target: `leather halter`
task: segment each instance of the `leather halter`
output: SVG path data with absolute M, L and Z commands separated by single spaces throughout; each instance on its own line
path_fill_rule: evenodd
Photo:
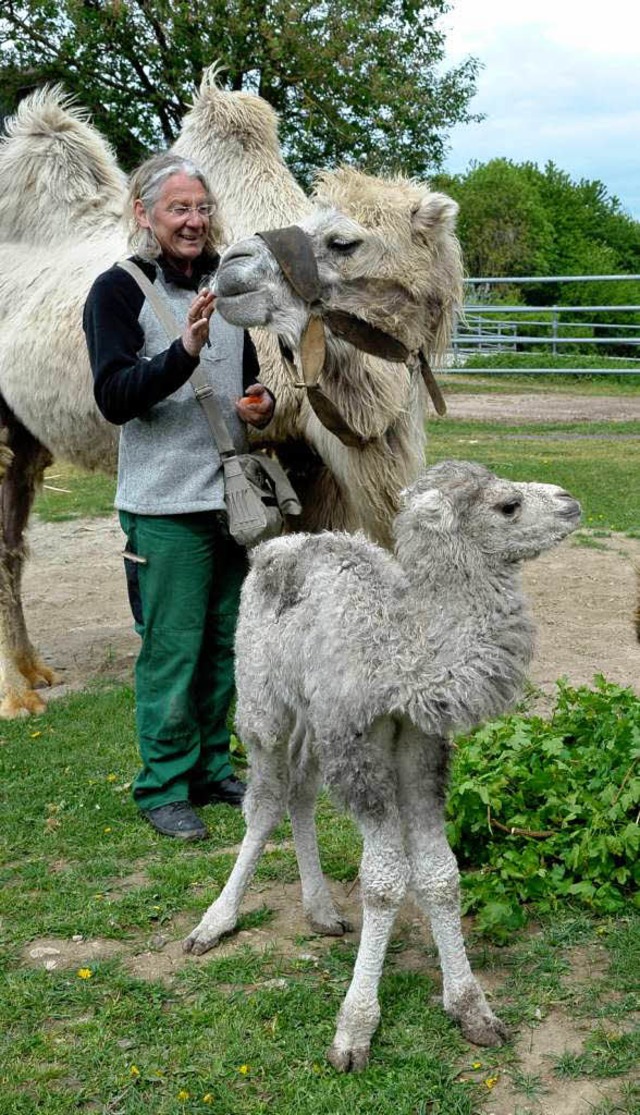
M 365 439 L 349 425 L 318 382 L 326 361 L 325 324 L 333 335 L 353 345 L 356 349 L 393 362 L 404 363 L 411 367 L 418 366 L 437 413 L 443 416 L 446 412 L 445 402 L 422 348 L 413 354 L 402 342 L 354 314 L 329 308 L 322 303 L 320 278 L 311 239 L 298 225 L 256 233 L 268 246 L 289 284 L 309 307 L 310 315 L 300 343 L 300 360 L 303 379 L 295 385 L 306 389 L 310 405 L 323 425 L 347 446 L 361 448 L 373 439 Z M 292 356 L 280 342 L 283 359 L 296 370 Z

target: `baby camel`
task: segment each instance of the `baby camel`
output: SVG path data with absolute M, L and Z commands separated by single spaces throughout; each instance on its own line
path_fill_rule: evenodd
M 558 486 L 501 480 L 479 464 L 449 460 L 428 469 L 405 493 L 394 527 L 394 556 L 359 535 L 331 533 L 287 536 L 256 548 L 244 588 L 237 637 L 238 731 L 250 750 L 251 778 L 245 805 L 247 832 L 228 883 L 184 944 L 188 952 L 203 953 L 236 925 L 240 902 L 268 837 L 289 806 L 306 914 L 316 932 L 338 935 L 350 928 L 333 904 L 319 863 L 313 808 L 321 780 L 354 817 L 362 833 L 364 846 L 360 871 L 363 905 L 362 935 L 352 981 L 340 1011 L 329 1060 L 340 1071 L 364 1069 L 380 1014 L 377 994 L 385 953 L 397 911 L 407 889 L 430 920 L 442 967 L 444 1007 L 470 1041 L 483 1045 L 500 1044 L 506 1029 L 491 1010 L 469 967 L 460 925 L 458 868 L 445 836 L 444 805 L 450 736 L 508 711 L 519 694 L 532 653 L 533 629 L 521 588 L 520 565 L 565 538 L 579 523 L 580 505 Z

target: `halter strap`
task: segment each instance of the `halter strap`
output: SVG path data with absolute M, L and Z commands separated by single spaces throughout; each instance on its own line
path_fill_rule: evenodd
M 256 233 L 268 246 L 291 287 L 312 310 L 300 343 L 300 356 L 302 380 L 295 385 L 305 389 L 310 405 L 323 425 L 347 446 L 361 448 L 370 441 L 355 431 L 340 414 L 336 406 L 319 384 L 319 379 L 326 362 L 326 345 L 323 322 L 333 335 L 348 342 L 360 351 L 397 363 L 417 364 L 437 413 L 443 416 L 446 412 L 446 404 L 423 350 L 413 355 L 401 341 L 354 314 L 322 306 L 321 297 L 322 286 L 311 239 L 298 225 Z

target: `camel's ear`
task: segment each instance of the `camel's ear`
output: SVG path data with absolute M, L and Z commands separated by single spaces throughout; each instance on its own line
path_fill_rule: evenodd
M 413 206 L 411 214 L 412 226 L 414 232 L 418 234 L 432 230 L 438 227 L 450 232 L 454 232 L 459 206 L 453 199 L 441 193 L 428 192 L 423 195 L 421 200 Z
M 450 529 L 453 521 L 453 508 L 451 502 L 443 492 L 435 487 L 420 493 L 413 503 L 413 508 L 417 513 L 420 526 L 436 530 Z

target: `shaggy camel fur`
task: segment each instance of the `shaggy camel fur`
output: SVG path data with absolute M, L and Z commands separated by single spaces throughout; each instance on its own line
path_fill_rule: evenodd
M 300 338 L 311 311 L 290 288 L 265 242 L 252 234 L 294 222 L 310 234 L 322 284 L 321 304 L 351 311 L 390 332 L 414 351 L 421 346 L 434 364 L 448 347 L 453 321 L 462 300 L 462 260 L 454 229 L 457 204 L 423 184 L 400 178 L 371 178 L 348 168 L 319 175 L 311 201 L 306 198 L 284 165 L 278 142 L 276 113 L 263 99 L 247 93 L 227 93 L 217 87 L 215 66 L 204 73 L 198 96 L 185 119 L 175 149 L 191 156 L 203 167 L 222 206 L 223 222 L 235 240 L 251 237 L 224 257 L 218 278 L 219 309 L 230 321 L 243 326 L 261 326 L 281 336 L 298 359 Z M 391 544 L 390 525 L 398 506 L 400 491 L 416 476 L 424 461 L 427 397 L 421 378 L 404 365 L 366 355 L 327 333 L 328 356 L 322 380 L 327 392 L 365 444 L 360 449 L 345 446 L 321 424 L 299 386 L 300 374 L 284 365 L 274 337 L 256 334 L 263 379 L 279 398 L 276 415 L 261 441 L 273 445 L 287 466 L 304 503 L 300 529 L 361 529 L 385 546 Z M 223 294 L 223 273 L 230 277 Z
M 89 122 L 87 113 L 72 101 L 58 85 L 35 93 L 21 101 L 14 117 L 5 122 L 6 135 L 0 138 L 0 241 L 25 242 L 38 245 L 79 241 L 115 224 L 121 216 L 126 181 L 109 144 Z
M 0 181 L 12 186 L 2 167 L 9 167 L 21 191 L 29 181 L 38 224 L 45 215 L 48 180 L 57 192 L 51 193 L 51 224 L 66 231 L 58 243 L 35 243 L 30 223 L 31 209 L 14 196 L 6 201 L 5 214 L 12 214 L 14 242 L 0 243 L 0 421 L 15 456 L 2 484 L 0 554 L 0 663 L 6 687 L 0 717 L 43 711 L 43 702 L 33 686 L 54 677 L 29 640 L 22 611 L 21 588 L 25 530 L 35 490 L 51 457 L 61 457 L 89 469 L 114 469 L 118 436 L 96 410 L 81 321 L 82 307 L 95 276 L 126 253 L 124 233 L 118 222 L 117 171 L 107 146 L 56 89 L 25 101 L 0 151 Z M 295 384 L 296 374 L 283 362 L 273 339 L 261 329 L 256 336 L 264 380 L 278 398 L 277 416 L 260 438 L 281 454 L 302 497 L 305 529 L 360 528 L 386 543 L 401 488 L 415 476 L 423 460 L 425 393 L 421 381 L 405 367 L 365 356 L 345 342 L 331 342 L 327 389 L 350 414 L 363 436 L 374 438 L 362 449 L 346 447 L 322 426 Z M 366 318 L 368 302 L 376 301 L 375 313 L 404 304 L 408 321 L 424 315 L 424 346 L 440 345 L 461 289 L 460 251 L 452 231 L 455 204 L 409 183 L 404 208 L 382 229 L 382 217 L 391 197 L 405 189 L 357 176 L 379 199 L 377 209 L 370 199 L 357 224 L 362 241 L 370 246 L 361 257 L 380 272 L 380 283 L 371 285 L 355 263 L 348 272 L 319 261 L 327 300 L 351 298 Z M 269 228 L 316 212 L 295 184 L 279 155 L 275 115 L 258 97 L 220 91 L 208 73 L 175 147 L 196 159 L 208 175 L 215 193 L 225 198 L 223 216 L 234 229 Z M 286 334 L 292 342 L 307 309 L 286 283 L 269 281 L 267 295 L 274 320 L 298 323 Z M 421 267 L 432 270 L 419 290 L 404 272 L 403 254 L 412 239 L 433 241 L 434 251 L 423 255 Z M 327 235 L 346 220 L 332 201 L 319 203 L 318 213 Z M 264 324 L 263 300 L 255 312 L 256 324 Z M 104 207 L 97 187 L 105 183 Z
M 452 460 L 432 467 L 408 489 L 394 525 L 395 556 L 356 534 L 292 535 L 257 547 L 243 591 L 236 645 L 238 698 L 237 727 L 250 752 L 251 773 L 244 808 L 248 828 L 235 866 L 224 889 L 185 943 L 186 950 L 201 954 L 235 927 L 243 893 L 269 836 L 289 805 L 306 913 L 315 932 L 340 935 L 348 926 L 334 905 L 321 872 L 314 821 L 314 805 L 320 782 L 353 814 L 365 843 L 360 871 L 363 902 L 362 934 L 352 982 L 340 1011 L 329 1060 L 340 1071 L 363 1069 L 380 1015 L 377 989 L 393 921 L 407 889 L 430 920 L 442 967 L 444 1008 L 471 1042 L 488 1045 L 501 1042 L 505 1029 L 490 1009 L 468 963 L 460 924 L 457 865 L 445 836 L 444 801 L 450 737 L 510 708 L 519 694 L 532 651 L 533 630 L 521 588 L 520 564 L 566 537 L 579 523 L 580 505 L 557 486 L 501 480 L 478 464 Z

